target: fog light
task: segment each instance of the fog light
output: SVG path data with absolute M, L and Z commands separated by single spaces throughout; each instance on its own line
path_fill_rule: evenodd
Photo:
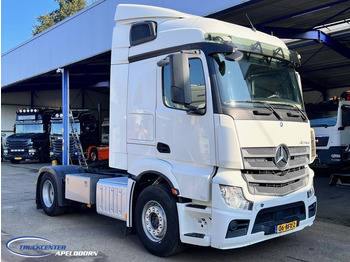
M 3 150 L 4 155 L 7 155 L 8 154 L 8 150 L 6 149 Z
M 244 196 L 242 189 L 243 188 L 231 186 L 220 185 L 220 187 L 221 195 L 224 201 L 229 207 L 242 209 L 245 210 L 251 210 L 252 204 L 252 202 L 248 201 Z
M 233 231 L 237 229 L 238 228 L 238 224 L 237 221 L 233 220 L 229 223 L 229 230 Z

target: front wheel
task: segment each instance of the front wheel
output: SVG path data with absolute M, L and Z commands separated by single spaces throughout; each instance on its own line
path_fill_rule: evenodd
M 146 249 L 152 254 L 163 257 L 175 254 L 183 249 L 184 245 L 180 242 L 177 210 L 176 203 L 174 196 L 172 195 L 168 186 L 163 184 L 151 186 L 142 191 L 137 201 L 135 211 L 135 224 L 140 240 Z
M 54 216 L 62 214 L 66 211 L 66 207 L 60 207 L 58 204 L 58 189 L 57 184 L 52 174 L 50 173 L 45 173 L 42 178 L 40 184 L 40 199 L 42 207 L 45 213 L 50 216 Z

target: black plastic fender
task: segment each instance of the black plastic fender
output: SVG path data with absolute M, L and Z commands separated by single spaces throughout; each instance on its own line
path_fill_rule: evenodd
M 38 173 L 38 176 L 36 184 L 36 201 L 37 209 L 41 209 L 42 207 L 40 201 L 40 188 L 41 180 L 44 174 L 47 173 L 51 173 L 56 181 L 58 186 L 58 202 L 59 206 L 68 206 L 72 204 L 72 201 L 70 200 L 65 199 L 65 178 L 66 174 L 70 174 L 85 173 L 85 171 L 82 167 L 78 166 L 69 165 L 65 166 L 45 166 L 40 169 Z

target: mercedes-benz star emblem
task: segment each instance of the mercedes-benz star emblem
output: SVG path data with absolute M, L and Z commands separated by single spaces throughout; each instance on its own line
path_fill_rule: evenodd
M 290 160 L 290 153 L 287 146 L 283 144 L 280 144 L 276 149 L 274 161 L 275 164 L 279 170 L 284 170 L 288 167 Z

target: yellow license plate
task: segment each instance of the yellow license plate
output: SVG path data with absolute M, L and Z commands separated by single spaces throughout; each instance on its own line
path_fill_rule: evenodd
M 22 157 L 15 157 L 15 160 L 22 160 Z
M 281 224 L 276 226 L 275 231 L 275 233 L 280 233 L 288 231 L 293 229 L 297 227 L 297 221 L 292 221 L 292 222 Z

